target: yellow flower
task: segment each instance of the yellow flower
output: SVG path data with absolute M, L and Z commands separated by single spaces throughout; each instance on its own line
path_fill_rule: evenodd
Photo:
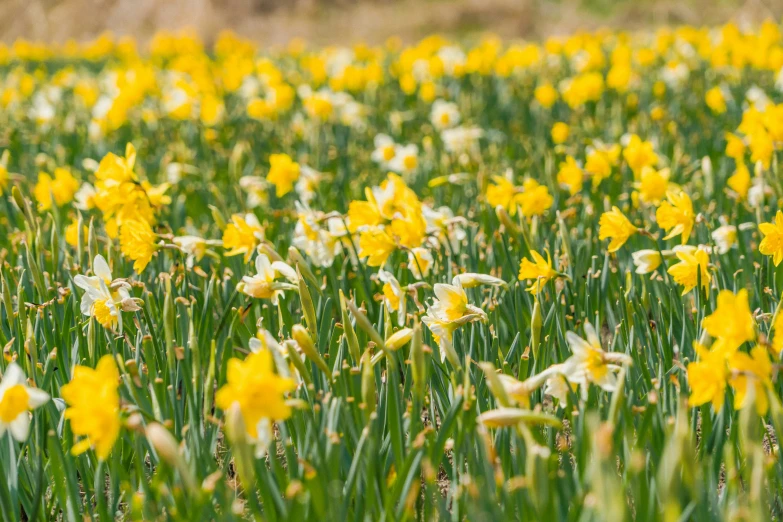
M 367 263 L 370 266 L 382 266 L 397 247 L 397 245 L 392 237 L 381 227 L 374 227 L 361 232 L 359 239 L 359 252 L 358 254 L 360 258 L 368 258 Z
M 224 230 L 222 239 L 224 248 L 228 249 L 227 256 L 231 256 L 244 254 L 245 262 L 249 261 L 256 247 L 264 237 L 264 232 L 257 218 L 254 214 L 249 213 L 245 215 L 237 214 L 232 215 L 231 221 Z
M 552 85 L 551 83 L 547 82 L 537 87 L 534 92 L 534 97 L 542 107 L 549 109 L 556 102 L 558 94 L 556 89 Z
M 74 247 L 78 247 L 78 221 L 73 221 L 66 227 L 65 232 L 65 239 L 66 243 Z M 82 238 L 86 241 L 88 230 L 87 226 L 83 225 L 83 229 Z
M 717 309 L 710 315 L 705 317 L 702 324 L 709 335 L 722 341 L 728 350 L 734 350 L 747 341 L 755 339 L 755 328 L 752 314 L 749 307 L 747 290 L 741 289 L 736 295 L 728 290 L 722 290 L 719 294 L 717 300 Z
M 125 220 L 121 226 L 119 239 L 122 253 L 128 258 L 134 261 L 133 267 L 136 272 L 141 274 L 151 260 L 158 247 L 155 243 L 156 241 L 156 236 L 151 227 L 145 220 Z
M 486 314 L 479 308 L 469 304 L 467 296 L 464 290 L 459 284 L 455 285 L 445 284 L 435 284 L 433 289 L 436 296 L 430 309 L 434 315 L 444 321 L 453 322 L 469 315 L 477 315 L 486 318 Z
M 631 235 L 635 234 L 638 230 L 619 209 L 615 206 L 611 211 L 603 213 L 599 221 L 599 240 L 611 239 L 607 251 L 611 253 L 615 252 L 627 242 Z
M 736 135 L 731 133 L 727 133 L 726 138 L 727 142 L 725 152 L 728 157 L 735 159 L 738 163 L 742 161 L 746 151 L 746 146 L 742 139 Z
M 659 204 L 666 195 L 670 187 L 669 178 L 670 173 L 669 168 L 658 170 L 648 166 L 642 169 L 640 176 L 640 182 L 636 185 L 640 193 L 640 200 L 645 203 Z
M 663 239 L 668 239 L 681 234 L 681 244 L 686 245 L 694 225 L 695 218 L 691 199 L 684 191 L 674 192 L 671 191 L 667 193 L 667 201 L 664 201 L 656 211 L 656 219 L 659 226 L 669 233 Z
M 773 330 L 774 334 L 772 338 L 772 343 L 771 345 L 774 352 L 779 356 L 783 350 L 783 313 L 779 313 L 773 325 Z
M 552 206 L 554 199 L 550 194 L 546 186 L 540 184 L 531 178 L 527 178 L 523 183 L 523 191 L 516 198 L 520 206 L 520 210 L 523 216 L 530 218 L 536 215 L 542 215 Z
M 619 159 L 620 151 L 619 145 L 613 145 L 611 146 L 598 146 L 594 148 L 588 148 L 585 167 L 585 171 L 592 176 L 593 186 L 599 185 L 603 179 L 607 178 L 611 173 L 613 167 L 617 165 Z
M 72 380 L 61 388 L 62 397 L 68 405 L 63 417 L 70 421 L 71 429 L 74 435 L 84 437 L 71 448 L 72 455 L 78 455 L 90 448 L 94 448 L 99 459 L 106 460 L 120 432 L 121 423 L 120 414 L 120 398 L 118 393 L 119 375 L 115 362 L 111 355 L 103 355 L 95 369 L 78 365 L 74 367 Z
M 727 184 L 738 196 L 738 200 L 745 200 L 747 196 L 752 183 L 752 179 L 749 171 L 743 160 L 737 163 L 737 167 L 734 174 L 727 179 Z
M 79 188 L 79 183 L 71 173 L 69 169 L 63 168 L 56 168 L 54 172 L 54 178 L 48 174 L 43 172 L 39 173 L 38 180 L 34 188 L 34 195 L 40 210 L 48 210 L 52 208 L 52 197 L 58 206 L 62 206 L 72 201 Z
M 347 217 L 349 230 L 354 232 L 364 227 L 372 227 L 382 224 L 382 218 L 378 209 L 374 202 L 368 201 L 350 201 Z
M 667 271 L 674 279 L 676 283 L 680 284 L 684 287 L 682 295 L 685 295 L 698 285 L 699 276 L 701 279 L 701 285 L 707 292 L 711 278 L 708 267 L 709 261 L 709 254 L 704 250 L 699 248 L 695 250 L 689 249 L 683 249 L 676 251 L 676 255 L 680 262 L 670 267 Z
M 634 133 L 623 151 L 623 156 L 636 177 L 638 177 L 643 167 L 648 166 L 655 166 L 658 161 L 658 157 L 654 150 L 651 142 L 647 141 L 642 141 L 640 137 Z
M 535 251 L 531 251 L 532 262 L 525 257 L 520 264 L 520 269 L 518 277 L 519 280 L 534 280 L 532 284 L 527 288 L 528 293 L 538 294 L 543 288 L 548 281 L 558 276 L 558 272 L 552 267 L 551 260 L 548 253 L 546 261 L 540 254 Z
M 754 400 L 757 413 L 762 416 L 767 413 L 769 405 L 767 390 L 771 385 L 772 364 L 767 349 L 761 346 L 755 346 L 749 355 L 743 352 L 735 352 L 729 358 L 729 366 L 731 373 L 729 383 L 734 390 L 734 409 L 740 409 L 748 405 L 749 401 Z M 748 394 L 751 389 L 753 393 Z
M 727 111 L 726 100 L 720 87 L 715 86 L 707 91 L 705 97 L 705 101 L 708 107 L 716 114 L 723 114 Z
M 691 394 L 688 401 L 689 406 L 694 407 L 711 402 L 714 411 L 719 411 L 723 406 L 728 375 L 725 353 L 715 350 L 710 350 L 698 343 L 694 343 L 694 348 L 699 357 L 699 361 L 689 363 L 687 367 L 687 376 Z
M 572 156 L 568 155 L 565 162 L 560 163 L 560 169 L 557 175 L 557 180 L 560 186 L 569 190 L 569 194 L 573 195 L 581 191 L 583 183 L 583 171 Z
M 282 197 L 293 189 L 294 183 L 299 179 L 300 173 L 300 168 L 299 164 L 295 162 L 286 154 L 271 154 L 269 159 L 270 163 L 270 169 L 267 175 L 267 181 L 275 185 L 277 197 Z
M 237 404 L 242 416 L 248 437 L 257 442 L 261 442 L 268 435 L 267 431 L 270 427 L 266 423 L 285 420 L 291 416 L 291 408 L 286 402 L 286 395 L 297 387 L 292 379 L 282 377 L 275 372 L 273 355 L 269 349 L 262 349 L 249 355 L 243 360 L 233 358 L 228 361 L 227 382 L 215 394 L 215 403 L 220 409 L 227 410 Z
M 510 180 L 502 176 L 492 176 L 493 184 L 490 184 L 487 188 L 486 196 L 488 204 L 495 208 L 499 206 L 503 207 L 511 216 L 515 215 L 517 210 L 517 203 L 519 194 L 517 189 Z
M 568 138 L 570 133 L 570 128 L 566 123 L 562 122 L 556 122 L 553 126 L 551 130 L 551 135 L 552 139 L 555 144 L 561 144 L 565 142 Z
M 8 186 L 10 178 L 7 168 L 5 165 L 0 164 L 0 194 L 4 193 Z
M 760 223 L 759 228 L 764 237 L 759 246 L 759 250 L 761 254 L 773 257 L 773 262 L 777 267 L 783 260 L 783 212 L 778 209 L 774 223 Z

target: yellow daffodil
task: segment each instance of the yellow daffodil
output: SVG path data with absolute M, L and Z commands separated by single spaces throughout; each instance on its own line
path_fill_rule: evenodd
M 71 449 L 72 455 L 78 455 L 90 448 L 94 448 L 99 459 L 106 460 L 120 434 L 121 422 L 120 416 L 119 375 L 115 361 L 111 355 L 103 355 L 95 369 L 78 365 L 74 367 L 72 380 L 61 387 L 62 397 L 68 406 L 63 417 L 69 421 L 73 434 L 81 438 Z
M 274 370 L 274 359 L 270 350 L 263 349 L 249 354 L 244 360 L 233 358 L 228 361 L 227 383 L 217 391 L 215 397 L 215 405 L 224 410 L 228 410 L 236 405 L 242 417 L 247 435 L 256 445 L 256 456 L 263 457 L 272 438 L 272 422 L 287 420 L 292 412 L 290 407 L 286 402 L 286 395 L 296 388 L 294 380 L 280 376 Z
M 758 228 L 764 236 L 759 246 L 760 253 L 764 255 L 771 256 L 775 266 L 778 266 L 783 260 L 783 211 L 778 210 L 776 216 L 774 223 L 761 223 Z
M 696 249 L 682 249 L 676 251 L 676 256 L 679 260 L 679 263 L 672 265 L 667 271 L 673 278 L 675 282 L 683 286 L 682 296 L 686 294 L 695 288 L 698 283 L 700 278 L 702 288 L 707 292 L 711 278 L 711 274 L 708 267 L 709 261 L 709 255 L 706 250 L 700 248 Z
M 689 238 L 695 221 L 695 217 L 692 203 L 690 198 L 684 191 L 674 192 L 667 192 L 667 200 L 660 205 L 656 212 L 656 218 L 658 225 L 668 233 L 664 239 L 669 239 L 678 235 L 681 235 L 681 244 L 685 245 Z
M 723 407 L 728 376 L 728 371 L 725 353 L 709 349 L 698 343 L 694 343 L 694 348 L 699 358 L 698 361 L 689 363 L 687 367 L 687 378 L 691 393 L 688 399 L 689 406 L 694 407 L 710 402 L 715 412 L 719 411 Z
M 560 169 L 557 174 L 557 180 L 560 186 L 568 190 L 571 195 L 573 195 L 581 191 L 583 183 L 584 174 L 581 168 L 573 157 L 569 155 L 566 157 L 566 161 L 560 164 Z
M 225 255 L 230 256 L 244 254 L 245 262 L 249 261 L 256 247 L 264 237 L 264 232 L 257 218 L 254 214 L 249 213 L 244 215 L 236 214 L 232 216 L 231 221 L 224 230 L 222 239 L 224 248 L 228 249 Z
M 717 300 L 717 307 L 712 314 L 704 318 L 702 325 L 709 335 L 724 342 L 726 347 L 730 350 L 736 349 L 745 342 L 755 340 L 755 325 L 748 301 L 748 291 L 742 288 L 736 295 L 728 290 L 722 290 L 719 294 Z
M 538 294 L 544 287 L 548 281 L 560 275 L 553 267 L 548 252 L 546 261 L 537 251 L 530 251 L 533 262 L 525 257 L 521 262 L 518 277 L 519 280 L 534 280 L 526 290 L 534 295 Z
M 34 189 L 34 195 L 40 210 L 49 210 L 52 206 L 53 201 L 59 207 L 71 202 L 79 188 L 79 183 L 68 168 L 57 168 L 54 172 L 54 177 L 44 172 L 39 173 L 38 177 L 38 181 Z
M 610 253 L 615 252 L 626 243 L 631 236 L 639 231 L 622 212 L 617 207 L 613 207 L 611 211 L 603 213 L 599 221 L 599 240 L 610 239 L 608 250 Z
M 122 223 L 119 236 L 121 251 L 126 257 L 134 261 L 133 267 L 136 272 L 141 274 L 149 263 L 158 248 L 156 241 L 157 237 L 148 223 L 143 220 L 127 220 Z
M 591 383 L 607 391 L 614 391 L 617 386 L 617 373 L 623 365 L 629 365 L 633 362 L 630 356 L 620 353 L 604 351 L 599 337 L 590 323 L 585 323 L 584 328 L 587 340 L 570 331 L 566 333 L 566 339 L 573 354 L 562 364 L 562 374 L 570 383 L 582 386 L 584 390 Z
M 271 154 L 269 158 L 270 166 L 269 172 L 266 179 L 276 187 L 276 197 L 282 197 L 293 189 L 295 182 L 299 179 L 300 173 L 300 168 L 299 164 L 293 161 L 291 157 L 286 154 Z
M 736 410 L 747 406 L 751 400 L 755 405 L 757 413 L 761 416 L 765 416 L 769 408 L 769 401 L 766 390 L 771 386 L 772 365 L 766 348 L 757 346 L 752 349 L 750 354 L 742 352 L 735 352 L 729 358 L 729 364 L 730 372 L 729 383 L 734 390 L 734 406 Z

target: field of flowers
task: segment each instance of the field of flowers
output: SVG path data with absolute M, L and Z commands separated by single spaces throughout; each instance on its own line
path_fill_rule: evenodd
M 635 35 L 605 31 L 531 43 L 487 39 L 460 43 L 433 36 L 408 47 L 393 39 L 378 47 L 312 48 L 297 40 L 281 49 L 266 49 L 227 33 L 208 48 L 188 34 L 160 34 L 147 46 L 106 36 L 88 44 L 41 45 L 22 41 L 0 49 L 0 345 L 0 520 L 18 522 L 29 520 L 635 520 L 780 520 L 783 515 L 783 464 L 778 439 L 783 429 L 783 379 L 778 378 L 783 340 L 783 34 L 772 22 L 751 29 L 682 27 Z

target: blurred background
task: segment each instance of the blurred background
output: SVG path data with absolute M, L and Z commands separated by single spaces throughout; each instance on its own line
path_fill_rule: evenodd
M 393 0 L 0 0 L 0 41 L 11 42 L 18 38 L 51 42 L 61 42 L 69 39 L 86 40 L 94 38 L 106 31 L 134 37 L 144 42 L 159 30 L 192 29 L 208 43 L 223 29 L 229 29 L 265 44 L 284 44 L 297 37 L 321 45 L 363 42 L 374 44 L 394 35 L 410 42 L 432 33 L 463 37 L 490 32 L 506 37 L 537 38 L 605 27 L 630 30 L 680 24 L 711 25 L 733 20 L 741 24 L 751 24 L 770 18 L 780 21 L 783 16 L 783 0 Z
M 0 0 L 0 41 L 9 42 L 19 38 L 49 42 L 60 42 L 70 39 L 89 40 L 108 30 L 118 35 L 131 35 L 143 42 L 160 30 L 192 29 L 208 43 L 222 30 L 229 29 L 265 44 L 284 44 L 296 37 L 318 44 L 380 43 L 393 34 L 410 42 L 432 33 L 463 37 L 490 32 L 506 37 L 537 38 L 605 27 L 630 30 L 680 24 L 711 25 L 731 20 L 751 24 L 770 18 L 780 21 L 783 16 L 783 0 L 393 0 Z

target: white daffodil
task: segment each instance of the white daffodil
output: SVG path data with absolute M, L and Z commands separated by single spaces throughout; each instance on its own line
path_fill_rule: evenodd
M 397 145 L 395 148 L 395 155 L 388 163 L 388 168 L 393 171 L 400 174 L 409 173 L 415 171 L 418 166 L 418 147 L 414 144 L 408 144 L 406 145 Z
M 453 127 L 459 123 L 460 119 L 460 114 L 456 104 L 439 99 L 433 103 L 430 116 L 430 121 L 438 131 Z
M 408 267 L 413 275 L 417 280 L 421 280 L 428 275 L 434 262 L 434 259 L 429 249 L 422 247 L 416 247 L 408 251 Z
M 29 411 L 47 403 L 50 398 L 49 394 L 39 389 L 27 385 L 24 373 L 20 366 L 13 361 L 7 368 L 0 384 L 0 437 L 8 430 L 12 437 L 19 442 L 23 442 L 28 438 L 31 418 Z
M 242 281 L 238 284 L 237 289 L 241 292 L 251 297 L 266 299 L 271 299 L 273 304 L 277 304 L 278 297 L 286 290 L 295 290 L 298 277 L 295 270 L 285 263 L 281 261 L 270 262 L 269 258 L 264 254 L 259 254 L 256 259 L 255 263 L 257 275 L 249 276 L 243 276 Z M 289 281 L 287 282 L 276 281 L 278 276 L 282 276 Z
M 630 365 L 632 361 L 629 355 L 612 352 L 604 352 L 600 340 L 593 327 L 590 323 L 585 323 L 584 328 L 587 340 L 583 339 L 573 332 L 567 332 L 566 337 L 573 354 L 562 364 L 562 373 L 570 383 L 580 385 L 585 390 L 590 383 L 594 384 L 607 391 L 614 391 L 617 386 L 617 373 L 623 365 Z
M 342 250 L 341 238 L 346 235 L 347 231 L 341 218 L 337 215 L 331 216 L 319 211 L 314 211 L 302 203 L 297 202 L 296 206 L 299 218 L 295 227 L 293 241 L 294 246 L 308 255 L 316 266 L 325 267 L 331 266 L 335 258 Z
M 93 317 L 103 326 L 108 329 L 113 329 L 117 324 L 122 331 L 122 311 L 135 311 L 140 309 L 136 299 L 130 296 L 130 284 L 122 279 L 114 280 L 107 262 L 102 255 L 96 255 L 93 264 L 93 276 L 78 275 L 74 277 L 74 284 L 86 292 L 82 296 L 80 307 L 82 314 Z
M 398 324 L 401 326 L 405 324 L 407 303 L 406 292 L 392 273 L 386 271 L 381 269 L 378 274 L 380 281 L 383 282 L 383 300 L 390 314 L 397 311 Z
M 371 159 L 383 167 L 385 167 L 394 159 L 396 152 L 396 145 L 393 139 L 389 136 L 385 134 L 377 134 L 374 139 L 374 143 L 375 149 L 371 155 Z
M 466 273 L 457 275 L 453 279 L 452 284 L 459 286 L 462 288 L 471 288 L 482 285 L 507 287 L 507 283 L 503 280 L 489 275 L 473 273 Z
M 737 227 L 732 225 L 723 225 L 714 230 L 711 235 L 712 239 L 714 240 L 719 254 L 726 254 L 737 242 Z
M 638 274 L 647 274 L 652 272 L 660 266 L 662 261 L 662 257 L 660 251 L 649 249 L 644 249 L 632 253 L 633 262 L 636 268 L 635 271 Z
M 453 365 L 459 366 L 459 360 L 452 344 L 452 336 L 454 331 L 463 324 L 475 321 L 487 321 L 487 314 L 478 307 L 469 304 L 464 290 L 460 285 L 436 284 L 434 290 L 436 296 L 422 320 L 428 327 L 439 344 L 441 358 L 443 362 L 447 357 Z
M 422 205 L 422 213 L 425 219 L 426 223 L 427 240 L 433 248 L 438 249 L 442 244 L 450 247 L 452 252 L 459 252 L 463 240 L 468 236 L 462 226 L 467 222 L 463 217 L 456 217 L 450 208 L 443 206 L 434 209 L 427 205 Z

